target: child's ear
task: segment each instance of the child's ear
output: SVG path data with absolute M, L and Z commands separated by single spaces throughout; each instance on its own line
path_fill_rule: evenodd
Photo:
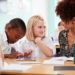
M 75 24 L 75 17 L 73 17 L 72 22 L 73 20 L 73 24 Z
M 11 25 L 10 27 L 9 25 L 6 30 L 9 31 L 13 30 L 12 29 Z

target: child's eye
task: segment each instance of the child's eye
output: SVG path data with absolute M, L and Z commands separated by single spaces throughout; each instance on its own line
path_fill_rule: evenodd
M 38 28 L 42 28 L 40 25 Z
M 46 26 L 40 26 L 37 28 L 46 28 Z
M 46 26 L 43 27 L 46 28 Z

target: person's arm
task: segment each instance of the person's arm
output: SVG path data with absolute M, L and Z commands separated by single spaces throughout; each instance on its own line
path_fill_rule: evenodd
M 42 42 L 41 37 L 40 39 L 39 37 L 35 39 L 35 43 L 39 46 L 40 50 L 47 56 L 49 57 L 53 55 L 53 53 L 52 49 L 51 49 Z
M 14 52 L 10 54 L 4 54 L 4 57 L 7 58 L 13 58 L 11 59 L 16 58 L 20 58 L 24 57 L 24 54 L 21 53 L 16 51 L 17 52 Z

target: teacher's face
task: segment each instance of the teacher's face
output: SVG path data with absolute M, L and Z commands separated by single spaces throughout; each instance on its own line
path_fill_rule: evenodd
M 64 22 L 64 26 L 66 30 L 69 30 L 74 28 L 73 22 L 71 21 L 67 22 L 68 23 Z

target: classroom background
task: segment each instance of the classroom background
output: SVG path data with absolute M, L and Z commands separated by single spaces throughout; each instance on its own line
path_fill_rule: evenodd
M 41 15 L 45 20 L 47 25 L 48 31 L 47 30 L 48 34 L 48 35 L 52 35 L 56 30 L 58 26 L 58 24 L 60 20 L 60 18 L 56 16 L 55 12 L 55 8 L 59 0 L 0 0 L 0 32 L 4 31 L 4 28 L 5 26 L 8 22 L 10 20 L 17 17 L 20 18 L 21 18 L 25 21 L 26 25 L 28 20 L 31 16 L 36 15 Z

